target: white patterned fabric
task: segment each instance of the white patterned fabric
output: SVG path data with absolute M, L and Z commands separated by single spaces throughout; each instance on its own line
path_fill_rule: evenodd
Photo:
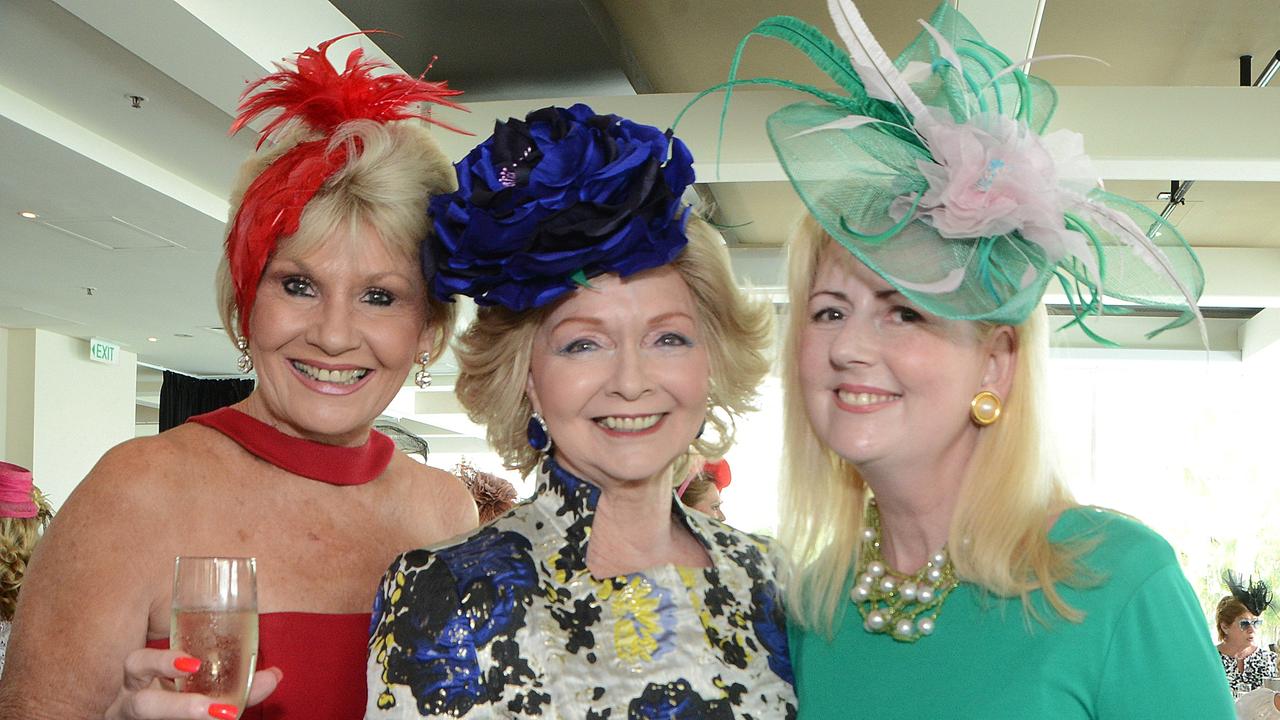
M 1280 711 L 1276 707 L 1276 692 L 1265 688 L 1260 688 L 1240 696 L 1236 701 L 1237 720 L 1280 720 Z
M 7 655 L 7 646 L 11 630 L 11 621 L 0 621 L 0 675 L 4 674 L 3 673 L 5 656 Z
M 456 544 L 402 554 L 385 577 L 375 607 L 367 677 L 369 692 L 366 718 L 470 717 L 629 718 L 794 718 L 795 702 L 784 618 L 768 543 L 672 502 L 673 519 L 685 525 L 706 549 L 713 566 L 705 568 L 664 566 L 613 578 L 595 579 L 586 568 L 587 546 L 600 490 L 548 461 L 543 465 L 534 497 Z
M 1277 677 L 1278 673 L 1277 664 L 1277 654 L 1265 648 L 1259 648 L 1245 658 L 1242 667 L 1238 669 L 1236 659 L 1218 653 L 1233 693 L 1239 695 L 1260 688 L 1264 679 Z

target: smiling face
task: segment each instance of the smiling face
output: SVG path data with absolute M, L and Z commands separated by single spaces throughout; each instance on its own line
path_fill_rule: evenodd
M 655 479 L 692 442 L 704 419 L 709 389 L 710 362 L 696 318 L 694 298 L 680 275 L 668 265 L 621 279 L 610 274 L 591 279 L 591 287 L 577 290 L 546 316 L 535 336 L 526 393 L 535 410 L 542 415 L 554 440 L 556 460 L 570 471 L 601 486 Z
M 820 441 L 864 471 L 878 467 L 930 472 L 942 467 L 966 467 L 980 431 L 969 421 L 969 404 L 977 391 L 990 389 L 1007 396 L 1005 376 L 1011 374 L 1013 336 L 1010 328 L 999 328 L 985 337 L 976 323 L 942 319 L 920 311 L 871 270 L 834 245 L 823 252 L 809 296 L 799 342 L 799 379 L 809 421 Z
M 255 409 L 267 416 L 260 418 L 295 436 L 341 445 L 363 444 L 371 424 L 399 390 L 418 355 L 429 347 L 425 284 L 415 260 L 392 251 L 374 232 L 364 227 L 354 237 L 340 231 L 301 258 L 290 253 L 288 244 L 283 244 L 263 272 L 250 319 L 249 349 L 258 375 Z

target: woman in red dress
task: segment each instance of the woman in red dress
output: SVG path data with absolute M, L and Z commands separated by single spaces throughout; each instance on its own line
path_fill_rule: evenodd
M 195 661 L 167 648 L 175 555 L 253 556 L 257 559 L 260 624 L 259 666 L 245 718 L 358 718 L 365 698 L 364 660 L 374 589 L 389 562 L 401 549 L 437 542 L 476 526 L 476 509 L 467 490 L 455 477 L 396 453 L 392 441 L 371 427 L 419 363 L 419 381 L 428 382 L 425 366 L 439 355 L 454 323 L 451 305 L 429 299 L 417 257 L 427 226 L 426 204 L 432 195 L 453 190 L 455 173 L 423 124 L 417 102 L 447 102 L 457 91 L 402 75 L 371 76 L 377 65 L 354 51 L 340 74 L 325 59 L 329 40 L 249 88 L 233 131 L 270 109 L 283 111 L 263 130 L 261 150 L 245 163 L 237 186 L 218 285 L 224 326 L 242 351 L 241 369 L 257 368 L 257 387 L 246 400 L 153 437 L 129 441 L 108 452 L 63 506 L 31 567 L 19 607 L 0 696 L 0 717 L 29 719 L 124 718 L 236 718 L 242 709 L 200 695 L 172 693 L 172 679 L 192 670 Z

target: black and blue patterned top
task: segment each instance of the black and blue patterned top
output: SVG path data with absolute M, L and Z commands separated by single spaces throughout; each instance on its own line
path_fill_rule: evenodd
M 673 497 L 672 514 L 705 546 L 713 565 L 706 568 L 664 566 L 607 579 L 595 579 L 586 567 L 587 547 L 600 490 L 548 461 L 542 467 L 535 496 L 456 544 L 406 552 L 395 561 L 384 578 L 374 608 L 368 664 L 366 718 L 471 717 L 624 718 L 792 718 L 796 711 L 783 611 L 768 543 L 696 512 L 687 512 Z

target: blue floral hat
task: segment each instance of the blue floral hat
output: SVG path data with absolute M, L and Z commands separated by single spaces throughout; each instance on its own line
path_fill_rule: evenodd
M 433 197 L 429 209 L 434 225 L 433 237 L 422 245 L 422 265 L 434 296 L 449 301 L 455 293 L 469 296 L 481 305 L 500 305 L 517 312 L 546 305 L 600 274 L 615 273 L 623 277 L 671 262 L 686 246 L 685 226 L 690 208 L 681 204 L 680 195 L 695 180 L 689 148 L 672 134 L 613 115 L 599 115 L 582 103 L 569 108 L 549 107 L 530 112 L 524 120 L 497 121 L 494 133 L 456 164 L 458 191 Z

